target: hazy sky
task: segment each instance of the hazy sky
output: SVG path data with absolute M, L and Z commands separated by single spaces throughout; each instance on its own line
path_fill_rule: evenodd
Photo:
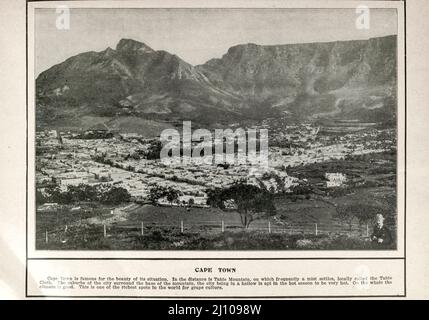
M 220 58 L 231 46 L 249 42 L 263 45 L 359 39 L 388 35 L 397 34 L 397 18 L 395 9 L 370 9 L 370 28 L 366 30 L 358 30 L 355 25 L 357 15 L 354 9 L 71 9 L 70 30 L 57 30 L 56 25 L 57 14 L 54 9 L 36 9 L 35 26 L 36 48 L 36 75 L 50 67 L 76 54 L 87 51 L 102 51 L 108 47 L 115 48 L 118 41 L 122 38 L 129 38 L 143 42 L 155 50 L 165 50 L 180 57 L 193 65 L 201 64 L 212 58 Z

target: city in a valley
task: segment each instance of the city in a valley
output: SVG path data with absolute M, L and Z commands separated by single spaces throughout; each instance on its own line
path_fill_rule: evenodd
M 36 209 L 37 247 L 41 249 L 239 249 L 340 249 L 347 246 L 353 249 L 373 248 L 374 244 L 368 240 L 372 232 L 374 215 L 381 213 L 388 217 L 386 222 L 394 233 L 396 222 L 396 129 L 380 123 L 335 120 L 291 121 L 290 125 L 287 117 L 266 119 L 252 125 L 252 129 L 267 129 L 269 134 L 268 147 L 268 166 L 259 166 L 249 162 L 216 164 L 211 156 L 198 163 L 186 163 L 164 164 L 159 157 L 162 144 L 159 137 L 150 137 L 135 133 L 123 133 L 100 126 L 85 131 L 41 130 L 36 133 Z M 269 199 L 254 204 L 262 214 L 254 214 L 241 210 L 240 195 L 234 194 L 230 199 L 222 198 L 227 190 L 238 190 L 253 185 L 246 192 L 257 198 L 256 189 L 263 189 Z M 193 146 L 202 145 L 202 141 L 192 141 Z M 238 124 L 231 124 L 228 128 L 236 130 Z M 383 247 L 394 248 L 393 241 Z

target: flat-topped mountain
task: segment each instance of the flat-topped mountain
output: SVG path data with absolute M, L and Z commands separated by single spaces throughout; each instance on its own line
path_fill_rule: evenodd
M 129 39 L 121 39 L 115 49 L 109 48 L 100 52 L 85 52 L 72 57 L 40 74 L 36 81 L 37 127 L 64 127 L 85 129 L 94 122 L 117 123 L 118 129 L 128 131 L 127 122 L 132 121 L 136 127 L 140 120 L 169 121 L 192 120 L 201 124 L 225 123 L 247 119 L 258 119 L 285 114 L 295 118 L 312 118 L 329 117 L 378 121 L 388 121 L 396 118 L 396 76 L 397 70 L 396 35 L 366 40 L 340 41 L 336 42 L 263 46 L 254 44 L 232 46 L 222 58 L 210 60 L 203 65 L 193 66 L 175 55 L 161 50 L 154 50 L 144 43 Z

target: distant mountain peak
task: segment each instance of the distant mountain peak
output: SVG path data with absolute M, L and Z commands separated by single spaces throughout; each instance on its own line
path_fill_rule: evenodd
M 109 47 L 103 51 L 106 57 L 107 56 L 111 56 L 115 54 L 115 50 L 114 50 L 110 47 Z
M 81 53 L 41 73 L 37 79 L 38 126 L 71 125 L 79 129 L 86 124 L 77 119 L 87 116 L 115 119 L 119 117 L 158 119 L 166 121 L 192 120 L 203 124 L 237 122 L 243 119 L 263 119 L 269 117 L 277 117 L 284 113 L 299 119 L 311 119 L 328 118 L 369 121 L 377 120 L 388 122 L 396 117 L 396 82 L 397 40 L 395 36 L 363 40 L 300 44 L 262 45 L 249 43 L 232 46 L 220 59 L 213 59 L 202 65 L 192 66 L 178 56 L 162 50 L 153 50 L 144 43 L 130 39 L 121 39 L 115 48 L 108 48 L 103 51 Z
M 135 40 L 123 38 L 118 43 L 116 47 L 117 52 L 118 51 L 136 51 L 146 53 L 154 52 L 154 50 L 145 44 L 141 42 Z

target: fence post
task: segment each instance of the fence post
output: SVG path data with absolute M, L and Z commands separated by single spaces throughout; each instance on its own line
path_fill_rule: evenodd
M 145 235 L 144 234 L 144 224 L 142 220 L 141 225 L 141 236 Z
M 318 233 L 318 226 L 316 222 L 315 224 L 315 234 L 317 237 Z
M 103 227 L 103 233 L 105 239 L 107 237 L 107 233 L 106 224 L 104 224 Z
M 369 226 L 370 225 L 366 224 L 366 237 L 369 237 Z
M 221 227 L 222 232 L 224 232 L 224 220 L 222 220 Z
M 271 225 L 269 220 L 268 223 L 268 232 L 271 233 Z
M 45 241 L 47 244 L 49 240 L 48 237 L 48 232 L 46 229 L 45 234 Z
M 183 220 L 181 220 L 181 233 L 185 232 L 184 231 L 184 227 Z

